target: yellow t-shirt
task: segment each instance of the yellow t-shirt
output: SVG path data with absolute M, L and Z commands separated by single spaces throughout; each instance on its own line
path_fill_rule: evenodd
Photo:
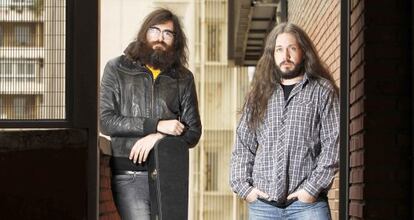
M 157 78 L 161 71 L 160 69 L 155 69 L 150 66 L 146 65 L 146 67 L 150 70 L 153 75 L 154 80 Z

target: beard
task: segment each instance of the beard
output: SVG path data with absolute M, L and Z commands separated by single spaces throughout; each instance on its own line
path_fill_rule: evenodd
M 285 61 L 276 66 L 277 72 L 279 72 L 283 80 L 284 79 L 292 79 L 297 77 L 303 74 L 303 66 L 304 66 L 303 62 L 296 64 L 290 61 Z M 282 71 L 280 67 L 283 64 L 287 62 L 290 63 L 294 65 L 294 68 L 290 70 L 288 70 Z
M 138 53 L 139 53 L 139 58 L 141 62 L 154 68 L 164 70 L 172 66 L 175 62 L 175 54 L 171 46 L 169 46 L 163 42 L 156 41 L 158 42 L 148 42 L 144 43 L 141 49 Z M 162 45 L 160 46 L 164 48 L 160 48 L 158 45 L 155 50 L 153 47 L 157 44 Z

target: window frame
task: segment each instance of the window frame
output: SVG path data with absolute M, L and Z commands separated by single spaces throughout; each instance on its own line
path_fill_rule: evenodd
M 0 120 L 0 130 L 9 128 L 20 129 L 30 128 L 31 129 L 45 129 L 52 128 L 51 131 L 57 129 L 73 129 L 86 131 L 88 136 L 87 157 L 84 162 L 87 175 L 87 208 L 86 219 L 98 219 L 99 215 L 99 203 L 98 199 L 99 187 L 99 155 L 97 150 L 98 142 L 98 118 L 99 62 L 99 0 L 91 0 L 87 1 L 77 0 L 66 0 L 66 24 L 65 57 L 66 61 L 65 70 L 65 98 L 66 118 L 57 120 L 53 119 L 25 120 Z
M 66 5 L 65 14 L 65 30 L 66 34 L 65 43 L 65 112 L 65 118 L 61 119 L 0 119 L 0 129 L 25 128 L 72 128 L 76 123 L 73 121 L 74 119 L 73 105 L 75 104 L 74 90 L 80 90 L 83 88 L 74 88 L 75 84 L 71 81 L 75 79 L 74 74 L 75 74 L 73 65 L 74 65 L 73 59 L 71 57 L 75 56 L 74 51 L 74 36 L 77 29 L 73 25 L 75 6 L 76 2 L 81 0 L 76 0 L 72 1 L 68 0 L 65 0 Z M 36 47 L 40 45 L 32 45 L 30 41 L 28 45 L 13 45 L 16 47 Z M 37 76 L 36 74 L 40 74 L 35 66 L 35 81 Z M 95 1 L 93 1 L 90 3 L 98 5 Z M 31 34 L 32 28 L 28 27 Z M 13 30 L 12 34 L 15 35 L 15 30 Z M 29 39 L 29 41 L 35 40 L 37 39 Z M 76 6 L 79 8 L 82 6 Z M 3 35 L 5 34 L 3 31 Z
M 32 46 L 32 37 L 31 35 L 33 34 L 30 25 L 25 23 L 20 23 L 13 26 L 13 30 L 14 40 L 13 45 L 17 47 L 28 47 Z

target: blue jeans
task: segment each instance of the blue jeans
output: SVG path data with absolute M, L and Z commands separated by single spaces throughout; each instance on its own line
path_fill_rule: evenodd
M 112 175 L 112 191 L 115 204 L 120 215 L 122 220 L 150 220 L 150 202 L 148 180 L 148 172 L 137 172 L 136 174 L 116 175 Z
M 329 206 L 325 199 L 320 199 L 314 203 L 307 203 L 296 201 L 291 204 L 285 208 L 279 208 L 263 202 L 259 200 L 257 200 L 249 204 L 249 219 L 252 220 L 330 220 L 331 218 Z

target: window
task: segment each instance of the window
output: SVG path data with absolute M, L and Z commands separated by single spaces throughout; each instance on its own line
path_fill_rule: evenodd
M 0 119 L 36 119 L 36 101 L 39 100 L 39 97 L 35 95 L 0 95 Z
M 0 98 L 0 119 L 6 119 L 7 117 L 6 112 L 5 114 L 5 109 L 3 107 L 3 100 L 1 96 Z
M 206 183 L 205 184 L 205 191 L 217 191 L 218 189 L 218 153 L 216 152 L 206 152 L 206 172 L 205 179 Z
M 12 21 L 8 22 L 8 21 L 1 20 L 0 16 L 0 46 L 15 47 L 43 47 L 44 37 L 46 37 L 44 30 L 44 22 L 16 22 Z M 56 36 L 51 35 L 48 39 L 54 41 Z M 48 23 L 48 28 L 57 28 L 55 27 L 50 27 L 50 23 Z M 51 30 L 54 31 L 54 29 Z
M 220 47 L 221 49 L 220 40 L 220 36 L 221 34 L 220 29 L 218 24 L 209 24 L 207 30 L 208 40 L 207 60 L 210 61 L 220 61 L 221 57 L 220 56 Z
M 15 97 L 12 104 L 14 112 L 16 118 L 24 118 L 26 113 L 27 109 L 26 99 L 23 97 Z
M 4 39 L 3 32 L 3 28 L 4 27 L 0 26 L 0 47 L 5 46 L 3 44 L 4 40 L 2 39 Z
M 2 99 L 0 120 L 34 120 L 56 120 L 60 122 L 67 119 L 66 101 L 67 95 L 66 78 L 66 0 L 45 1 L 41 0 L 10 0 L 0 1 L 0 44 L 2 53 L 0 59 L 0 95 Z
M 34 81 L 36 78 L 36 76 L 39 77 L 41 69 L 40 61 L 35 59 L 0 59 L 0 80 L 9 81 Z
M 11 5 L 24 6 L 29 6 L 33 5 L 34 1 L 35 0 L 11 0 Z
M 30 29 L 31 29 L 29 25 L 25 24 L 19 24 L 21 25 L 16 25 L 14 28 L 14 33 L 15 45 L 18 46 L 30 46 L 31 44 L 31 40 L 32 38 Z

